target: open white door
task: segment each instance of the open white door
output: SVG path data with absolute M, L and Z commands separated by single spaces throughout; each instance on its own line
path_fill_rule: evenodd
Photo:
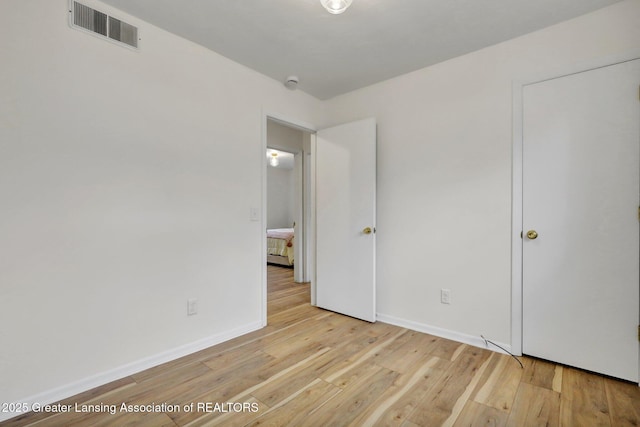
M 319 307 L 371 322 L 375 322 L 375 227 L 376 187 L 376 120 L 372 118 L 317 131 L 315 158 L 316 188 L 316 302 Z
M 638 383 L 639 255 L 639 226 L 637 212 L 639 200 L 640 108 L 638 89 L 640 82 L 640 59 L 548 80 L 526 86 L 523 93 L 523 353 Z

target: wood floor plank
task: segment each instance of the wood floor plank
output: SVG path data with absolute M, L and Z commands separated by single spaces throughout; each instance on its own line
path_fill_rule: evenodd
M 333 333 L 339 335 L 344 328 L 348 328 L 353 319 L 347 318 L 344 316 L 332 316 L 322 321 L 310 321 L 305 324 L 303 328 L 288 332 L 281 337 L 284 339 L 274 341 L 264 346 L 264 351 L 269 354 L 275 357 L 285 357 L 296 352 L 298 347 L 305 346 L 311 341 L 322 341 L 324 346 L 329 347 L 334 347 L 333 342 L 330 342 L 330 338 Z
M 169 384 L 175 385 L 184 383 L 200 377 L 212 371 L 206 364 L 199 362 L 175 366 L 173 369 L 168 369 L 163 372 L 158 372 L 150 377 L 146 377 L 144 381 L 137 382 L 135 388 L 139 390 L 151 390 L 155 388 L 162 388 Z
M 501 427 L 506 425 L 508 414 L 493 407 L 488 406 L 472 401 L 468 401 L 460 415 L 456 420 L 453 427 Z
M 527 357 L 523 357 L 522 361 L 525 367 L 522 381 L 526 383 L 551 390 L 553 390 L 554 379 L 556 375 L 555 364 L 544 360 Z
M 323 348 L 296 363 L 286 359 L 274 359 L 265 364 L 253 366 L 246 370 L 240 369 L 241 375 L 235 374 L 226 379 L 224 383 L 211 384 L 200 389 L 195 394 L 191 389 L 178 397 L 170 397 L 167 399 L 180 399 L 179 401 L 173 400 L 172 402 L 183 404 L 191 402 L 231 402 L 244 401 L 249 398 L 255 390 L 281 378 L 296 370 L 300 366 L 306 365 L 327 352 L 329 348 Z M 179 425 L 184 425 L 198 418 L 197 414 L 192 413 L 185 413 L 171 414 L 173 420 Z
M 344 381 L 344 376 L 350 371 L 356 369 L 361 365 L 369 362 L 379 352 L 392 345 L 396 339 L 403 335 L 407 331 L 403 329 L 398 329 L 395 334 L 390 337 L 386 337 L 380 341 L 376 341 L 373 345 L 365 347 L 361 351 L 346 359 L 341 363 L 333 367 L 321 377 L 326 381 L 332 383 Z
M 472 397 L 472 400 L 483 405 L 497 409 L 508 414 L 511 411 L 520 382 L 523 374 L 523 370 L 517 362 L 509 356 L 497 353 L 494 353 L 491 357 L 491 363 L 479 383 L 478 388 Z
M 247 426 L 301 426 L 306 425 L 307 421 L 311 418 L 311 412 L 315 411 L 337 395 L 343 390 L 318 378 L 307 386 L 294 394 L 282 404 L 268 410 L 252 422 Z
M 110 427 L 115 425 L 125 427 L 132 426 L 175 427 L 176 425 L 166 413 L 151 412 L 153 413 L 140 413 L 118 414 L 114 416 L 104 416 L 91 423 L 91 427 Z M 65 425 L 69 427 L 82 426 L 87 426 L 82 422 Z
M 638 426 L 640 418 L 640 388 L 637 384 L 633 384 L 614 380 L 610 378 L 605 378 L 604 380 L 611 421 L 611 425 L 617 427 Z
M 604 385 L 604 378 L 600 376 L 595 375 L 573 368 L 565 368 L 563 374 L 563 381 L 561 397 L 561 412 L 560 417 L 562 425 L 611 426 L 611 419 L 609 413 L 608 401 Z
M 432 353 L 437 343 L 433 336 L 419 332 L 407 331 L 402 342 L 399 338 L 390 351 L 377 359 L 376 363 L 389 369 L 399 372 L 406 372 L 412 368 L 415 363 L 423 359 L 428 355 L 430 358 L 435 357 Z
M 234 339 L 233 345 L 228 345 L 226 342 L 213 347 L 204 357 L 200 357 L 200 361 L 204 363 L 211 362 L 212 363 L 217 359 L 233 357 L 228 355 L 260 351 L 266 354 L 265 349 L 270 346 L 276 347 L 281 344 L 285 344 L 294 337 L 298 337 L 310 328 L 313 324 L 312 318 L 304 318 L 296 322 L 287 324 L 287 325 L 272 331 L 266 334 L 250 334 L 252 336 L 242 340 L 241 337 Z
M 284 295 L 280 296 L 277 300 L 271 301 L 268 305 L 268 309 L 272 311 L 276 310 L 280 310 L 285 308 L 302 304 L 310 302 L 309 299 L 303 295 L 300 295 L 296 289 L 294 294 L 294 290 L 288 295 Z
M 554 375 L 552 383 L 552 390 L 558 393 L 561 393 L 562 388 L 563 370 L 563 366 L 559 365 L 556 365 L 554 371 Z
M 384 339 L 389 336 L 396 333 L 398 329 L 380 328 L 373 328 L 373 325 L 357 319 L 347 318 L 349 321 L 337 327 L 319 334 L 320 331 L 314 331 L 313 334 L 316 339 L 321 339 L 330 346 L 336 348 L 347 345 L 355 340 L 359 341 L 368 337 L 368 342 L 371 344 Z M 330 319 L 332 318 L 326 318 L 323 322 Z
M 434 344 L 432 348 L 431 354 L 439 358 L 453 361 L 467 345 L 461 343 L 437 337 L 433 337 L 432 340 L 434 340 Z
M 308 304 L 303 304 L 286 309 L 269 316 L 269 323 L 271 327 L 281 328 L 296 323 L 300 322 L 300 320 L 310 318 L 320 312 L 320 309 L 313 307 Z
M 473 381 L 478 382 L 483 373 L 483 367 L 487 366 L 489 357 L 492 353 L 490 351 L 472 347 L 466 347 L 464 352 L 452 362 L 438 382 L 426 395 L 421 401 L 415 411 L 409 416 L 409 420 L 419 425 L 442 425 L 456 415 L 457 406 L 463 406 L 465 402 L 460 400 L 464 395 L 473 391 L 470 387 Z
M 350 382 L 341 393 L 329 401 L 313 413 L 308 422 L 308 426 L 345 426 L 350 425 L 359 415 L 380 398 L 390 385 L 391 386 L 400 374 L 396 372 L 374 365 L 367 365 L 355 381 Z
M 530 426 L 547 426 L 551 427 L 560 425 L 560 394 L 546 388 L 522 382 L 519 387 L 513 407 L 507 422 L 507 426 L 513 427 Z M 578 426 L 582 424 L 568 424 Z
M 327 352 L 311 361 L 307 364 L 298 366 L 290 375 L 271 381 L 258 388 L 251 394 L 271 407 L 275 406 L 290 396 L 322 377 L 329 370 L 334 366 L 338 365 L 351 356 L 355 349 L 350 347 L 343 347 L 341 348 L 328 348 Z
M 400 375 L 396 380 L 380 397 L 376 402 L 354 419 L 353 424 L 361 426 L 401 426 L 407 419 L 408 415 L 414 411 L 418 403 L 430 388 L 434 386 L 450 362 L 431 356 L 424 356 L 423 360 L 416 362 L 411 369 Z

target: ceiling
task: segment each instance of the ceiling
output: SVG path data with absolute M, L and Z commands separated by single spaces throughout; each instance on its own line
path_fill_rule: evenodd
M 107 3 L 166 30 L 202 45 L 226 57 L 280 81 L 291 75 L 299 76 L 298 88 L 320 99 L 326 99 L 498 43 L 613 4 L 621 0 L 354 0 L 352 5 L 343 15 L 331 15 L 315 0 L 102 0 Z

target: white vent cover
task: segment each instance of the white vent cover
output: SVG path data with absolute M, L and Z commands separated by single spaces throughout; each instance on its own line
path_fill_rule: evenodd
M 71 18 L 70 22 L 72 27 L 88 31 L 94 34 L 126 45 L 133 48 L 138 48 L 138 29 L 134 26 L 80 3 L 76 1 L 71 1 L 71 9 L 70 7 Z

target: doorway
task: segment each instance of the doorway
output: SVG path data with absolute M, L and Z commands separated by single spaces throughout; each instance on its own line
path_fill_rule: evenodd
M 311 127 L 297 124 L 268 115 L 264 115 L 263 150 L 267 149 L 269 121 L 295 129 L 303 130 L 308 137 L 310 153 L 303 149 L 302 163 L 303 173 L 306 180 L 303 186 L 303 213 L 298 217 L 303 218 L 301 227 L 304 235 L 303 254 L 305 281 L 310 281 L 310 303 L 329 310 L 370 321 L 375 321 L 375 234 L 376 132 L 376 118 L 369 118 L 322 129 L 316 133 Z M 265 265 L 263 272 L 263 324 L 267 325 L 267 290 L 266 243 L 263 250 Z M 266 188 L 266 158 L 264 162 L 263 213 L 267 211 Z M 321 305 L 320 298 L 321 290 L 324 298 Z
M 267 266 L 265 278 L 267 303 L 264 321 L 266 325 L 266 315 L 271 313 L 268 307 L 273 307 L 274 289 L 280 293 L 282 286 L 297 287 L 296 293 L 300 294 L 300 284 L 306 287 L 306 298 L 311 299 L 310 285 L 313 262 L 311 254 L 312 236 L 310 230 L 312 208 L 311 203 L 311 166 L 311 139 L 313 135 L 312 130 L 267 115 L 265 125 L 266 164 L 264 193 L 265 197 L 264 207 L 267 236 L 267 245 L 265 259 Z M 281 305 L 288 303 L 286 298 L 275 297 L 279 300 L 277 306 L 280 311 L 287 308 Z

